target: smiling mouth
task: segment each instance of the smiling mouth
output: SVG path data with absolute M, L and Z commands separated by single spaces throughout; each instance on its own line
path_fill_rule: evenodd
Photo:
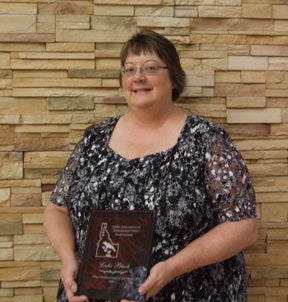
M 153 90 L 148 88 L 147 88 L 144 88 L 140 89 L 135 89 L 131 90 L 133 91 L 133 93 L 143 92 L 147 92 Z

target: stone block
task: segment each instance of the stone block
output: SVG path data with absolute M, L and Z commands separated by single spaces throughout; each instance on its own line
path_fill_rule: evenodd
M 288 46 L 284 45 L 251 45 L 251 55 L 258 56 L 267 56 L 278 57 L 280 56 L 287 57 L 288 50 Z
M 24 233 L 27 234 L 44 234 L 45 232 L 44 228 L 42 223 L 40 224 L 25 224 L 23 227 Z
M 96 66 L 97 69 L 102 70 L 115 70 L 115 67 L 119 66 L 118 67 L 117 79 L 118 79 L 120 67 L 119 60 L 118 58 L 100 58 L 96 58 L 95 62 Z
M 27 194 L 24 193 L 20 194 L 12 194 L 11 197 L 11 206 L 16 207 L 26 206 L 29 207 L 34 207 L 41 206 L 42 204 L 41 194 L 25 193 Z
M 271 135 L 280 136 L 288 136 L 288 125 L 286 124 L 282 124 L 280 125 L 271 125 L 270 130 L 271 128 Z
M 29 246 L 23 245 L 19 246 L 15 246 L 14 249 L 14 257 L 15 261 L 45 261 L 49 260 L 50 261 L 55 260 L 59 260 L 59 259 L 50 245 L 31 245 Z
M 279 70 L 281 71 L 286 70 L 287 72 L 288 68 L 288 58 L 286 57 L 273 57 L 269 58 L 269 70 Z
M 43 296 L 41 295 L 16 295 L 13 300 L 13 302 L 43 302 Z
M 273 203 L 275 202 L 284 203 L 288 202 L 287 193 L 287 187 L 286 190 L 283 188 L 279 188 L 278 186 L 279 191 L 277 192 L 273 192 L 273 190 L 268 191 L 261 193 L 257 192 L 257 197 L 259 201 L 259 202 L 264 203 L 269 203 L 269 202 Z
M 49 284 L 49 286 L 45 287 L 43 291 L 44 295 L 44 301 L 54 301 L 58 290 L 58 286 L 59 280 L 55 285 Z
M 178 105 L 186 111 L 192 113 L 190 114 L 195 114 L 200 116 L 211 117 L 226 117 L 226 113 L 225 104 L 217 103 L 203 103 L 203 104 L 195 102 L 194 104 L 192 103 L 181 103 Z
M 216 70 L 214 69 L 222 70 L 226 70 L 227 68 L 227 59 L 225 58 L 221 58 L 219 59 L 204 59 L 202 60 L 202 64 L 203 68 L 207 69 Z
M 1 152 L 0 155 L 0 161 L 1 159 L 0 168 L 0 179 L 21 179 L 23 176 L 23 170 L 22 153 L 16 152 Z
M 3 281 L 1 284 L 2 288 L 26 288 L 40 287 L 41 285 L 41 284 L 40 280 L 33 280 L 29 281 L 23 280 L 25 281 Z M 13 299 L 14 301 L 14 296 Z M 12 300 L 11 302 L 13 302 Z
M 269 107 L 273 107 L 280 108 L 285 111 L 286 108 L 288 108 L 287 98 L 283 97 L 285 98 L 279 97 L 270 97 L 272 98 L 267 98 L 266 100 L 268 108 Z
M 262 56 L 263 57 L 247 56 L 228 56 L 228 69 L 231 70 L 267 70 L 268 68 L 268 57 Z
M 2 16 L 1 14 L 0 33 L 2 34 L 6 34 L 15 33 L 13 34 L 20 33 L 26 33 L 24 34 L 31 33 L 36 33 L 36 16 L 34 15 L 19 15 L 21 14 L 7 15 L 3 14 Z
M 137 18 L 137 26 L 144 27 L 144 26 L 155 27 L 163 27 L 167 26 L 172 27 L 176 27 L 180 28 L 183 27 L 187 27 L 187 29 L 190 25 L 189 20 L 189 18 L 185 18 L 165 17 L 159 17 L 155 18 L 154 16 L 149 16 L 145 17 L 139 16 Z
M 261 108 L 256 109 L 228 109 L 227 112 L 227 122 L 230 123 L 281 123 L 281 110 L 277 108 Z
M 138 8 L 131 5 L 119 6 L 111 5 L 107 5 L 103 4 L 105 5 L 98 5 L 94 6 L 94 16 L 106 16 L 104 15 L 111 16 L 134 16 L 134 9 L 135 11 L 135 15 L 137 15 L 137 12 Z M 142 15 L 147 13 L 144 12 L 149 9 L 150 13 L 154 11 L 152 7 L 141 7 L 140 11 Z M 161 10 L 167 10 L 167 7 L 163 6 Z M 161 9 L 160 7 L 159 10 Z
M 276 241 L 276 240 L 281 241 L 288 241 L 288 233 L 286 228 L 277 228 L 275 229 L 269 229 L 267 233 L 268 237 L 267 235 L 268 242 L 273 240 Z M 288 264 L 288 256 L 287 259 L 287 263 L 285 264 Z
M 34 179 L 36 178 L 41 180 L 44 184 L 51 183 L 55 183 L 59 176 L 61 171 L 61 169 L 25 169 L 25 174 L 27 179 Z
M 238 97 L 264 97 L 265 95 L 265 85 L 263 84 L 251 84 L 225 83 L 216 83 L 215 88 L 215 96 Z
M 250 163 L 248 167 L 251 175 L 254 176 L 282 176 L 286 175 L 287 171 L 287 164 L 282 163 L 276 164 L 266 164 L 264 165 L 263 163 L 257 164 L 252 164 Z
M 267 137 L 269 134 L 269 129 L 268 125 L 262 124 L 227 124 L 223 125 L 219 124 L 221 126 L 226 130 L 233 139 L 240 139 L 238 138 L 248 139 L 248 137 L 256 137 L 254 138 L 261 137 Z M 255 157 L 258 158 L 258 159 L 263 157 L 261 156 L 265 156 L 265 152 L 259 153 L 261 152 L 257 151 Z M 248 159 L 252 155 L 246 155 Z
M 10 200 L 11 194 L 10 188 L 0 188 L 0 207 L 7 206 L 11 205 L 10 204 Z
M 227 108 L 264 108 L 266 104 L 266 100 L 265 97 L 250 97 L 246 96 L 248 97 L 227 97 Z M 258 115 L 258 110 L 257 113 Z
M 13 246 L 13 238 L 15 237 L 11 236 L 0 236 L 0 248 L 12 248 Z
M 84 79 L 91 78 L 103 78 L 101 79 L 110 78 L 118 78 L 119 74 L 119 69 L 115 70 L 116 69 L 111 70 L 111 69 L 100 70 L 96 69 L 91 70 L 89 69 L 76 69 L 72 70 L 69 70 L 68 73 L 68 77 L 75 78 L 86 78 Z
M 147 5 L 145 6 L 156 5 L 174 5 L 174 1 L 172 0 L 125 0 L 125 5 L 129 5 L 142 6 Z M 94 0 L 94 4 L 99 5 L 97 4 L 102 4 L 117 5 L 115 6 L 123 4 L 123 1 L 121 0 Z
M 288 22 L 285 20 L 275 20 L 274 23 L 274 30 L 277 32 L 284 32 L 288 30 Z
M 30 214 L 33 213 L 30 209 L 30 213 L 24 214 L 23 215 L 23 223 L 26 224 L 42 224 L 43 222 L 43 210 L 42 208 L 38 208 L 41 210 L 41 213 Z
M 272 16 L 273 19 L 288 19 L 288 7 L 287 3 L 284 5 L 273 5 Z
M 31 114 L 35 115 L 42 114 L 47 112 L 47 104 L 45 99 L 37 98 L 21 98 L 21 100 L 16 98 L 10 97 L 5 97 L 0 99 L 0 110 L 1 114 L 10 115 L 16 115 Z
M 251 272 L 251 278 L 261 280 L 269 279 L 273 279 L 286 278 L 285 275 L 286 277 L 288 266 L 286 265 L 284 265 L 280 267 L 274 266 L 269 267 L 253 268 L 253 270 Z M 278 290 L 279 292 L 279 289 L 275 289 L 275 291 L 274 296 Z
M 10 261 L 14 260 L 14 252 L 13 248 L 4 248 L 0 247 L 0 261 Z M 1 294 L 0 296 L 1 298 Z
M 95 48 L 93 43 L 47 43 L 46 46 L 46 50 L 50 52 L 76 52 L 94 52 L 94 48 Z
M 40 278 L 40 268 L 35 266 L 29 266 L 27 262 L 27 266 L 26 264 L 22 263 L 23 267 L 16 267 L 18 266 L 12 267 L 0 267 L 0 278 L 2 282 L 13 281 L 17 282 L 18 281 L 26 281 L 39 280 Z
M 266 74 L 266 82 L 269 83 L 288 83 L 288 73 L 285 71 L 267 71 Z
M 81 60 L 57 59 L 46 59 L 48 60 L 42 59 L 11 59 L 11 68 L 16 69 L 38 69 L 36 70 L 43 69 L 41 70 L 48 69 L 75 69 L 82 68 L 93 69 L 94 67 L 94 60 L 85 59 Z
M 241 72 L 239 71 L 215 71 L 215 82 L 218 83 L 228 83 L 226 82 L 233 83 L 240 83 L 241 79 Z
M 175 16 L 178 17 L 187 18 L 187 17 L 191 18 L 195 18 L 198 17 L 198 9 L 196 7 L 182 6 L 176 6 L 175 9 Z
M 5 43 L 0 42 L 0 51 L 10 52 L 25 51 L 45 51 L 45 45 L 42 43 L 33 43 L 35 42 L 27 43 L 20 43 L 13 41 L 15 42 L 10 43 L 4 42 Z M 14 77 L 14 73 L 13 71 L 13 75 Z
M 287 251 L 288 249 L 288 240 L 284 241 L 284 240 L 280 241 L 275 241 L 269 242 L 267 252 L 271 254 L 275 254 L 280 253 L 283 251 Z
M 261 206 L 261 220 L 264 222 L 287 222 L 288 204 L 288 199 L 287 202 L 280 202 L 263 203 Z M 286 250 L 288 249 L 283 249 Z
M 34 245 L 49 244 L 49 242 L 47 236 L 44 234 L 26 234 L 22 235 L 15 235 L 14 238 L 14 244 L 17 245 Z
M 32 34 L 23 33 L 18 34 L 14 33 L 10 34 L 11 33 L 4 34 L 6 33 L 2 34 L 0 32 L 0 41 L 5 42 L 25 42 L 27 43 L 32 42 L 30 43 L 37 42 L 51 42 L 55 41 L 55 36 L 54 34 L 30 33 Z
M 69 141 L 68 137 L 61 135 L 63 136 L 57 137 L 56 133 L 54 137 L 42 137 L 41 131 L 40 133 L 31 133 L 27 132 L 29 133 L 18 133 L 15 137 L 15 150 L 22 151 L 42 151 L 69 150 Z M 27 172 L 26 170 L 25 173 Z
M 11 79 L 12 77 L 12 70 L 6 69 L 8 70 L 3 69 L 1 70 L 0 71 L 0 78 L 5 79 L 9 79 L 7 78 Z M 10 61 L 10 56 L 9 59 Z
M 256 20 L 253 18 L 248 19 L 240 18 L 224 18 L 196 18 L 191 20 L 191 27 L 193 31 L 207 31 L 211 32 L 216 31 L 221 34 L 229 32 L 254 32 L 258 28 L 262 30 L 269 31 L 273 31 L 273 21 L 268 19 L 263 18 Z M 252 5 L 255 7 L 255 4 Z
M 251 4 L 243 4 L 242 7 L 242 16 L 245 18 L 252 18 L 267 19 L 271 19 L 272 15 L 272 5 L 268 4 L 260 4 L 255 3 Z
M 12 88 L 12 80 L 10 79 L 0 79 L 0 89 L 2 89 L 11 90 Z
M 10 288 L 5 289 L 1 288 L 0 289 L 0 302 L 2 297 L 6 300 L 3 301 L 7 302 L 5 301 L 9 302 L 12 301 L 14 293 L 14 290 Z M 12 298 L 11 299 L 10 301 L 8 297 Z
M 15 131 L 16 129 L 16 133 L 69 133 L 69 126 L 65 125 L 51 125 L 48 127 L 45 125 L 18 125 L 20 126 L 16 126 Z
M 66 162 L 70 153 L 69 151 L 65 152 L 66 151 L 59 152 L 55 151 L 53 152 L 49 151 L 51 152 L 27 152 L 25 153 L 24 164 L 25 168 L 41 168 L 45 169 L 50 168 L 62 168 Z
M 44 272 L 43 272 L 42 276 L 42 280 L 47 281 L 58 281 L 59 279 L 60 274 L 60 270 L 58 269 L 52 269 L 48 270 Z
M 84 29 L 90 29 L 90 18 L 89 16 L 75 15 L 61 15 L 57 16 L 57 24 L 56 22 L 57 29 Z
M 9 69 L 11 68 L 10 59 L 10 54 L 8 53 L 0 53 L 0 60 L 1 68 L 5 69 Z M 7 73 L 7 71 L 4 72 Z
M 73 5 L 72 6 L 70 1 L 53 2 L 45 3 L 39 3 L 38 6 L 38 14 L 42 15 L 93 15 L 93 3 L 90 1 L 85 0 L 79 1 L 73 1 Z
M 265 77 L 266 73 L 263 71 L 242 71 L 241 74 L 241 79 L 243 83 L 265 83 L 266 79 Z
M 14 139 L 15 129 L 14 125 L 0 125 L 0 146 L 3 145 L 3 146 L 8 145 L 13 145 L 14 143 Z M 0 108 L 1 106 L 1 101 L 0 103 Z
M 191 72 L 186 72 L 187 80 L 187 85 L 190 86 L 214 86 L 214 71 L 212 70 L 199 70 Z
M 37 16 L 37 33 L 55 33 L 55 26 L 56 18 L 55 16 L 45 15 L 41 15 Z
M 16 3 L 18 2 L 12 3 L 7 2 L 5 3 L 0 3 L 0 14 L 3 15 L 8 15 L 12 14 L 12 15 L 16 14 L 23 15 L 36 15 L 37 13 L 37 4 L 35 3 Z
M 94 108 L 94 102 L 93 97 L 89 97 L 83 98 L 85 97 L 80 97 L 78 98 L 48 98 L 48 103 L 47 103 L 49 111 L 50 110 L 93 110 Z
M 22 234 L 22 215 L 14 214 L 7 215 L 3 214 L 2 215 L 0 211 L 0 235 L 9 235 Z
M 277 97 L 281 98 L 286 96 L 287 94 L 287 88 L 284 87 L 286 86 L 283 86 L 279 87 L 267 87 L 266 92 L 266 96 L 269 97 Z M 283 122 L 285 123 L 285 121 L 283 118 L 282 121 Z M 283 111 L 282 112 L 283 114 Z
M 87 88 L 83 89 L 82 87 L 75 87 L 77 88 L 69 87 L 67 88 L 63 87 L 57 88 L 59 87 L 54 87 L 48 88 L 13 88 L 13 96 L 16 97 L 56 97 L 69 97 L 67 96 L 74 97 L 89 97 L 94 95 L 103 96 L 118 95 L 118 88 L 113 89 L 101 88 L 103 87 Z
M 241 7 L 239 6 L 228 6 L 230 5 L 222 6 L 214 6 L 210 5 L 212 6 L 199 6 L 199 16 L 202 18 L 239 18 L 241 15 Z

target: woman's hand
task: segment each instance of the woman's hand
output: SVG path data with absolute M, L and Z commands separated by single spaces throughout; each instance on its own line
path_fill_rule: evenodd
M 174 275 L 172 274 L 172 270 L 169 263 L 163 261 L 158 263 L 151 268 L 150 273 L 148 277 L 145 282 L 141 285 L 139 289 L 139 293 L 142 295 L 146 295 L 147 300 L 151 297 L 155 296 L 160 290 L 174 278 Z
M 44 212 L 44 226 L 49 239 L 54 249 L 60 258 L 62 263 L 61 274 L 61 278 L 65 291 L 67 297 L 70 302 L 82 302 L 87 300 L 87 296 L 74 296 L 77 291 L 77 285 L 75 281 L 77 276 L 79 266 L 77 257 L 75 253 L 75 247 L 74 230 L 73 225 L 68 212 L 68 208 L 63 206 L 58 206 L 50 202 L 47 205 Z
M 152 268 L 148 277 L 144 283 L 139 287 L 139 293 L 142 295 L 146 295 L 146 300 L 147 300 L 151 297 L 155 296 L 160 290 L 174 278 L 169 264 L 165 262 L 160 262 L 155 265 Z M 134 301 L 123 299 L 122 298 L 121 302 L 136 302 L 138 301 Z
M 77 286 L 76 279 L 78 271 L 78 263 L 77 259 L 72 259 L 68 262 L 62 264 L 61 274 L 61 278 L 65 291 L 67 298 L 69 302 L 84 302 L 88 300 L 86 296 L 83 295 L 79 296 L 74 296 L 77 291 Z

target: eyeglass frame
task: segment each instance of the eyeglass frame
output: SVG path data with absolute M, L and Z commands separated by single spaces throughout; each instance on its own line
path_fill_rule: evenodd
M 145 70 L 145 66 L 146 64 L 146 69 L 149 68 L 149 64 L 152 64 L 148 62 L 146 62 L 141 66 L 137 67 L 136 65 L 132 64 L 130 65 L 134 67 L 130 67 L 133 68 L 135 67 L 135 70 L 129 74 L 125 74 L 125 64 L 124 66 L 120 68 L 120 70 L 122 77 L 130 77 L 134 76 L 137 72 L 139 69 L 143 74 L 148 75 L 146 74 L 151 75 L 156 74 L 159 70 L 160 69 L 168 69 L 168 66 L 163 66 L 155 64 L 155 66 L 152 66 L 156 69 L 151 72 Z M 151 68 L 151 65 L 150 66 Z

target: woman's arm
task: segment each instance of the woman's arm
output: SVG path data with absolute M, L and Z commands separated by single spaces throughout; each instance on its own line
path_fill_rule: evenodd
M 257 238 L 257 229 L 256 218 L 250 218 L 240 221 L 223 223 L 217 226 L 204 235 L 190 243 L 188 246 L 178 253 L 165 261 L 159 263 L 152 267 L 150 274 L 146 281 L 142 284 L 139 290 L 140 294 L 147 294 L 147 299 L 155 295 L 168 283 L 178 276 L 204 266 L 219 262 L 231 257 L 244 249 L 253 243 Z
M 61 278 L 65 289 L 66 295 L 69 301 L 73 302 L 77 302 L 86 301 L 87 297 L 83 296 L 75 297 L 75 293 L 77 290 L 77 285 L 75 281 L 78 271 L 78 260 L 75 251 L 74 236 L 74 232 L 73 227 L 68 211 L 67 207 L 62 206 L 58 206 L 50 202 L 46 207 L 44 213 L 44 227 L 52 246 L 60 258 L 62 263 L 61 274 Z

